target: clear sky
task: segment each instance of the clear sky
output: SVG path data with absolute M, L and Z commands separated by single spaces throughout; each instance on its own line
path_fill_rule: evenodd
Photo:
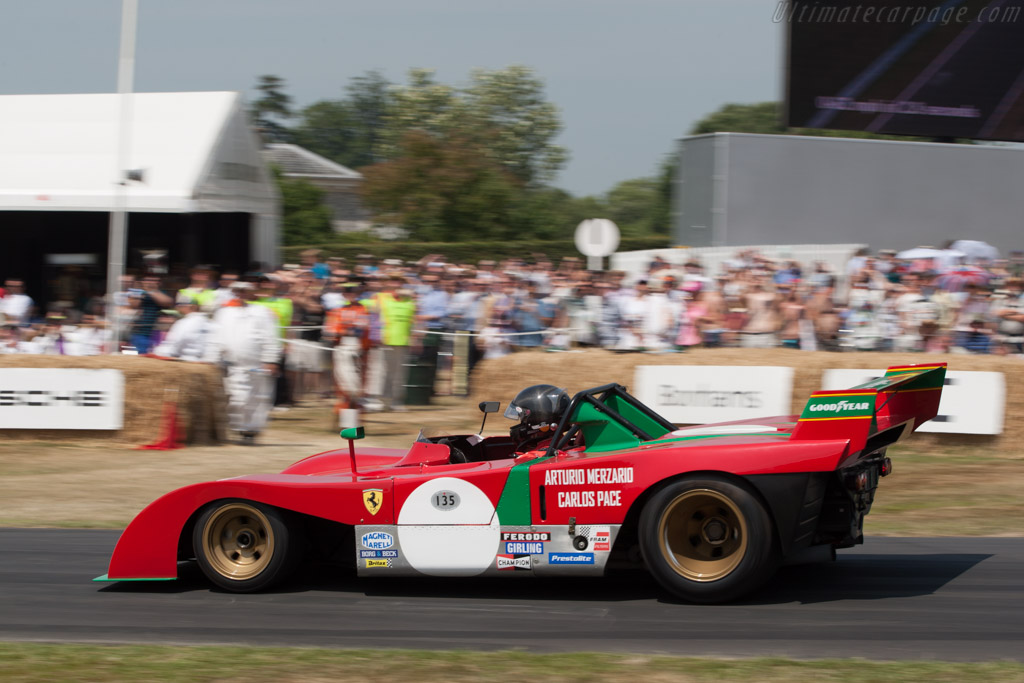
M 621 180 L 654 174 L 661 159 L 697 120 L 726 103 L 779 100 L 781 87 L 783 24 L 773 23 L 774 0 L 414 0 L 140 0 L 134 89 L 141 91 L 242 90 L 250 100 L 259 74 L 280 75 L 298 107 L 341 96 L 350 78 L 377 68 L 391 81 L 403 81 L 409 67 L 436 68 L 438 81 L 464 84 L 472 67 L 498 69 L 514 63 L 531 66 L 545 83 L 547 97 L 561 109 L 564 131 L 558 140 L 572 155 L 555 184 L 577 195 L 603 193 Z M 5 3 L 0 29 L 0 94 L 116 92 L 121 0 L 16 0 Z

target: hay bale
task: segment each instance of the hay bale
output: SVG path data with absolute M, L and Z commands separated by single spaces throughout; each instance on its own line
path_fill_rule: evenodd
M 170 401 L 177 405 L 178 425 L 186 443 L 196 445 L 217 443 L 224 439 L 226 402 L 220 370 L 211 365 L 123 355 L 95 356 L 55 356 L 11 354 L 0 356 L 0 368 L 58 368 L 113 369 L 123 372 L 125 377 L 124 427 L 120 430 L 0 430 L 6 440 L 83 441 L 104 441 L 137 445 L 156 441 L 161 435 L 164 403 Z
M 634 381 L 636 367 L 642 365 L 784 366 L 795 368 L 791 412 L 799 414 L 811 393 L 821 387 L 821 380 L 825 369 L 883 368 L 891 365 L 947 362 L 950 370 L 1003 372 L 1006 382 L 1006 402 L 1003 434 L 997 436 L 926 434 L 914 436 L 918 445 L 926 447 L 930 444 L 963 444 L 996 451 L 1012 452 L 1024 438 L 1024 381 L 1024 361 L 1012 356 L 854 352 L 846 353 L 812 352 L 784 349 L 731 349 L 696 349 L 677 354 L 618 353 L 597 349 L 566 353 L 535 351 L 516 353 L 503 358 L 480 362 L 474 370 L 472 381 L 472 400 L 511 400 L 520 389 L 535 383 L 550 383 L 567 389 L 570 394 L 587 387 L 614 382 L 630 387 Z

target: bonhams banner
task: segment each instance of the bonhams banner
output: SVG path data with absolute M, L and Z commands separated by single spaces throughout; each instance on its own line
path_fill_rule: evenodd
M 634 393 L 638 398 L 670 421 L 677 424 L 701 424 L 791 414 L 791 398 L 794 370 L 786 367 L 748 366 L 637 366 L 636 371 Z
M 1 368 L 0 373 L 0 429 L 58 429 L 117 430 L 123 427 L 125 377 L 121 371 L 108 369 Z

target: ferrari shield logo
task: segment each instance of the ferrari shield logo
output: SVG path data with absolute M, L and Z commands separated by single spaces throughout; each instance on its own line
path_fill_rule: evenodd
M 366 508 L 371 515 L 376 515 L 380 509 L 383 502 L 383 489 L 369 489 L 367 490 L 363 490 L 363 501 Z

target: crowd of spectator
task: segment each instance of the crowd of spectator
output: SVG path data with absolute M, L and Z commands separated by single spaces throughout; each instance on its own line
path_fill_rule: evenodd
M 711 274 L 696 259 L 674 264 L 656 256 L 643 273 L 586 270 L 577 258 L 564 258 L 555 264 L 541 254 L 528 259 L 454 263 L 437 254 L 410 263 L 364 255 L 350 261 L 308 250 L 299 263 L 242 272 L 218 272 L 206 267 L 160 275 L 150 272 L 126 276 L 110 317 L 100 296 L 36 306 L 17 278 L 7 278 L 0 292 L 0 352 L 85 355 L 119 350 L 196 360 L 212 358 L 204 346 L 222 311 L 246 299 L 273 312 L 283 353 L 275 360 L 287 381 L 277 387 L 279 405 L 303 396 L 338 392 L 340 408 L 356 406 L 400 409 L 404 367 L 412 356 L 434 366 L 450 362 L 453 339 L 468 334 L 463 350 L 469 369 L 481 358 L 494 358 L 523 349 L 568 350 L 581 347 L 600 347 L 623 352 L 677 352 L 696 347 L 787 348 L 813 350 L 907 351 L 1024 354 L 1024 257 L 973 259 L 950 249 L 919 250 L 903 258 L 892 251 L 854 253 L 841 273 L 821 262 L 805 264 L 742 250 Z M 116 318 L 121 338 L 113 341 L 109 321 Z

